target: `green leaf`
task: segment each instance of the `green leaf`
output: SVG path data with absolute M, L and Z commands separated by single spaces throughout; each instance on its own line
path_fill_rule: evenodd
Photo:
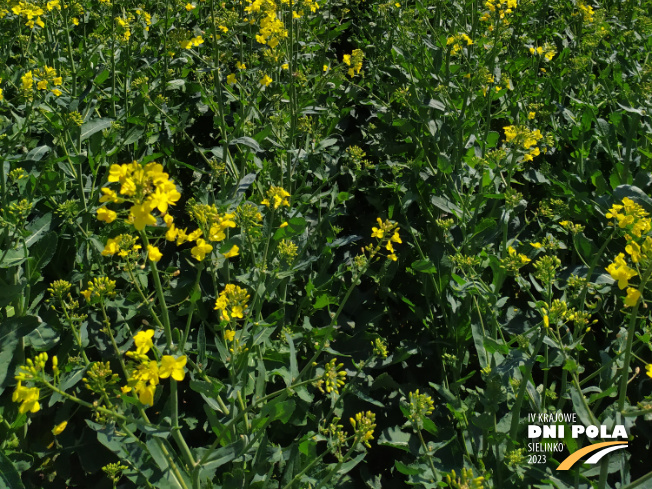
M 386 428 L 381 434 L 378 440 L 378 445 L 389 446 L 408 452 L 410 451 L 409 445 L 412 434 L 401 431 L 399 427 L 395 426 L 395 427 Z
M 285 425 L 289 420 L 296 407 L 296 401 L 289 399 L 291 400 L 279 401 L 272 401 L 266 404 L 261 411 L 261 416 L 265 417 L 269 417 L 273 420 L 278 420 Z
M 36 162 L 41 160 L 51 149 L 48 145 L 41 145 L 43 146 L 38 146 L 32 149 L 24 158 L 27 161 L 34 161 Z
M 8 489 L 25 489 L 19 474 L 13 464 L 1 450 L 0 452 L 0 479 L 3 483 L 2 487 L 6 487 Z
M 244 137 L 236 138 L 230 141 L 230 145 L 241 144 L 248 147 L 257 153 L 262 151 L 262 149 L 257 141 L 252 138 L 247 136 L 242 136 Z
M 44 323 L 28 334 L 25 339 L 25 344 L 39 351 L 46 351 L 50 349 L 59 342 L 60 338 L 58 332 L 49 325 Z
M 411 268 L 415 271 L 429 274 L 436 273 L 436 266 L 428 259 L 423 260 L 419 260 L 415 261 L 411 264 Z
M 496 147 L 500 137 L 499 133 L 494 131 L 490 131 L 487 136 L 486 145 L 487 148 L 492 148 Z
M 0 324 L 0 386 L 4 386 L 5 381 L 10 368 L 13 370 L 15 359 L 14 357 L 19 340 L 34 330 L 39 325 L 39 319 L 35 316 L 25 316 L 21 317 L 13 317 L 6 320 Z
M 22 280 L 19 284 L 14 284 L 10 285 L 6 284 L 2 284 L 0 287 L 0 307 L 3 307 L 10 303 L 18 297 L 26 285 L 26 281 Z
M 317 299 L 313 307 L 316 309 L 321 309 L 331 304 L 335 303 L 331 297 L 326 294 L 321 294 Z
M 50 263 L 56 251 L 57 245 L 57 234 L 52 231 L 45 235 L 46 239 L 42 240 L 30 249 L 30 262 L 32 275 L 29 279 L 34 283 L 41 275 L 41 270 Z
M 80 140 L 82 141 L 88 138 L 94 134 L 110 127 L 113 119 L 103 118 L 89 121 L 83 124 L 81 128 Z
M 108 69 L 104 69 L 99 75 L 98 74 L 94 80 L 95 83 L 99 85 L 103 83 L 109 76 L 110 73 Z
M 11 249 L 6 252 L 3 259 L 0 263 L 0 268 L 8 268 L 22 264 L 26 259 L 24 250 Z
M 395 466 L 398 471 L 403 474 L 408 475 L 416 475 L 420 473 L 422 471 L 418 468 L 410 467 L 397 460 L 395 460 Z
M 29 248 L 41 239 L 45 233 L 49 232 L 51 228 L 52 218 L 52 213 L 48 213 L 35 220 L 26 226 L 26 229 L 31 232 L 30 236 L 25 240 L 25 245 Z

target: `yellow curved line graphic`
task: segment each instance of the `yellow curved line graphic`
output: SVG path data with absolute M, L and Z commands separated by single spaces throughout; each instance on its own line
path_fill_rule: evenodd
M 627 445 L 627 442 L 602 442 L 585 447 L 575 452 L 570 455 L 558 466 L 557 470 L 567 470 L 571 468 L 579 459 L 585 455 L 605 447 L 615 445 Z

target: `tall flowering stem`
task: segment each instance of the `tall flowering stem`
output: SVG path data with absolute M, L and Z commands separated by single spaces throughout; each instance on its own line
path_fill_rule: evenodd
M 156 262 L 150 260 L 149 263 L 153 278 L 161 315 L 161 322 L 162 322 L 165 334 L 167 347 L 171 352 L 173 349 L 172 334 L 168 310 L 164 295 L 159 273 L 157 267 Z M 145 232 L 140 232 L 141 237 L 146 249 L 149 245 L 149 241 Z
M 629 323 L 627 333 L 627 340 L 620 382 L 618 405 L 618 417 L 622 412 L 625 405 L 626 396 L 628 381 L 629 366 L 631 359 L 633 341 L 635 328 L 637 323 L 638 311 L 642 300 L 638 299 L 630 315 Z M 648 281 L 652 275 L 652 264 L 646 270 L 637 289 L 639 294 L 642 294 Z

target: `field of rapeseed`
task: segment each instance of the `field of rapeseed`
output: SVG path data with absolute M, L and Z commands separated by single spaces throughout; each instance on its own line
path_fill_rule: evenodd
M 652 0 L 611 0 L 117 0 L 0 0 L 0 488 L 279 488 L 492 488 L 627 489 L 652 487 L 652 317 L 647 301 L 652 299 Z

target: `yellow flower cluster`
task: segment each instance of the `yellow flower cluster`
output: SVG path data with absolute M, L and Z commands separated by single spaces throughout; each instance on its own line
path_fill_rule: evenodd
M 278 209 L 281 205 L 289 207 L 290 205 L 288 198 L 291 196 L 286 190 L 281 187 L 273 186 L 268 189 L 266 195 L 268 196 L 260 203 L 268 207 L 271 205 L 274 209 Z
M 343 55 L 343 63 L 349 66 L 348 73 L 349 77 L 353 77 L 358 74 L 359 74 L 362 68 L 362 63 L 364 58 L 364 54 L 362 50 L 358 49 L 354 49 L 350 55 L 348 54 Z
M 614 204 L 609 211 L 604 215 L 609 219 L 614 219 L 621 229 L 625 229 L 639 238 L 644 234 L 646 234 L 652 230 L 652 225 L 648 213 L 639 205 L 626 196 L 622 201 L 622 205 L 618 204 Z
M 594 18 L 594 8 L 588 5 L 582 0 L 578 0 L 577 5 L 579 9 L 579 12 L 572 15 L 581 15 L 585 23 L 589 23 L 593 22 Z
M 204 43 L 202 36 L 195 36 L 190 39 L 186 39 L 182 40 L 179 41 L 180 46 L 184 49 L 190 49 L 193 47 L 197 47 Z
M 249 4 L 244 9 L 246 13 L 253 14 L 260 13 L 261 15 L 259 32 L 256 36 L 256 40 L 261 44 L 266 44 L 269 48 L 273 49 L 277 47 L 280 41 L 288 37 L 288 32 L 282 20 L 279 19 L 277 15 L 279 8 L 274 0 L 248 0 Z
M 506 16 L 512 13 L 517 6 L 517 0 L 487 0 L 484 5 L 489 11 L 484 13 L 480 20 L 487 22 L 491 20 L 492 15 L 496 17 L 504 23 L 508 23 Z M 493 30 L 493 26 L 489 26 L 489 30 Z
M 187 229 L 182 230 L 176 228 L 174 224 L 170 224 L 169 228 L 166 234 L 166 239 L 170 241 L 176 241 L 178 245 L 182 244 L 187 241 L 196 241 L 196 245 L 191 250 L 191 255 L 199 261 L 203 260 L 207 254 L 213 250 L 213 246 L 209 244 L 206 240 L 200 238 L 206 233 L 208 240 L 212 242 L 218 242 L 226 239 L 226 229 L 236 227 L 235 219 L 235 215 L 231 213 L 221 213 L 215 205 L 199 204 L 192 200 L 188 204 L 188 210 L 191 217 L 198 223 L 200 227 L 191 233 L 187 234 Z M 239 251 L 238 247 L 234 245 L 224 256 L 228 258 L 238 255 Z
M 531 261 L 526 255 L 519 253 L 511 246 L 509 246 L 507 252 L 508 250 L 508 256 L 502 259 L 501 258 L 501 263 L 504 268 L 508 271 L 512 272 L 516 272 Z
M 80 292 L 88 302 L 91 298 L 93 296 L 100 298 L 110 298 L 116 295 L 115 294 L 116 282 L 105 277 L 97 277 L 88 282 L 87 289 Z
M 143 20 L 145 23 L 145 31 L 149 31 L 149 27 L 151 26 L 151 14 L 139 8 L 137 9 L 136 10 L 136 14 L 140 16 Z
M 26 96 L 30 95 L 36 82 L 37 90 L 42 91 L 50 89 L 51 85 L 56 88 L 51 88 L 51 92 L 56 96 L 60 96 L 63 92 L 58 87 L 62 85 L 62 77 L 58 76 L 56 69 L 49 67 L 46 65 L 43 70 L 37 69 L 32 72 L 31 70 L 24 74 L 21 78 L 21 89 Z
M 543 139 L 543 135 L 539 129 L 531 130 L 523 126 L 517 126 L 511 125 L 503 127 L 506 138 L 506 142 L 514 144 L 528 150 L 524 156 L 522 161 L 533 161 L 533 158 L 541 153 L 540 149 L 536 146 L 539 141 Z
M 652 237 L 647 235 L 652 229 L 652 225 L 649 213 L 631 199 L 625 196 L 620 204 L 614 204 L 605 215 L 608 219 L 613 219 L 613 224 L 626 231 L 625 237 L 627 241 L 625 250 L 631 261 L 635 266 L 642 264 L 647 265 L 652 257 Z M 640 274 L 628 265 L 625 253 L 619 253 L 614 260 L 606 269 L 614 280 L 618 281 L 618 286 L 621 290 L 627 287 L 626 295 L 624 303 L 626 307 L 634 307 L 641 297 L 641 293 L 637 288 L 629 287 L 629 280 Z
M 385 248 L 389 253 L 388 258 L 393 261 L 397 261 L 397 257 L 394 249 L 392 243 L 402 243 L 399 233 L 400 229 L 397 224 L 389 220 L 382 221 L 382 219 L 377 217 L 378 227 L 372 227 L 372 232 L 371 237 L 381 240 L 381 245 L 384 244 Z
M 152 339 L 155 331 L 151 329 L 135 334 L 134 341 L 137 351 L 129 351 L 126 355 L 139 362 L 133 365 L 126 386 L 121 387 L 122 393 L 127 393 L 134 389 L 141 403 L 149 406 L 153 405 L 155 392 L 160 379 L 171 377 L 177 381 L 182 381 L 185 377 L 185 367 L 187 360 L 185 355 L 176 358 L 170 355 L 164 355 L 159 362 L 150 359 L 147 354 L 153 347 Z
M 587 326 L 590 321 L 590 313 L 586 311 L 579 311 L 574 308 L 569 308 L 566 301 L 555 299 L 550 306 L 542 309 L 544 327 L 549 328 L 551 323 L 556 326 L 560 323 L 572 322 L 578 327 L 582 328 Z
M 366 413 L 362 412 L 357 413 L 354 418 L 350 418 L 350 422 L 355 432 L 355 440 L 356 442 L 360 441 L 368 447 L 370 447 L 369 441 L 373 439 L 374 430 L 376 426 L 375 419 L 375 413 L 368 411 Z
M 33 359 L 26 359 L 26 365 L 21 365 L 15 378 L 18 382 L 16 387 L 12 395 L 12 401 L 20 403 L 19 413 L 23 414 L 29 412 L 34 413 L 40 411 L 40 389 L 37 387 L 27 387 L 22 385 L 22 382 L 31 381 L 39 381 L 41 373 L 45 368 L 48 357 L 47 353 L 42 352 Z M 53 369 L 58 375 L 58 363 L 56 355 L 52 360 L 53 364 Z
M 131 24 L 134 20 L 134 16 L 129 12 L 125 17 L 115 17 L 114 21 L 117 28 L 117 32 L 121 37 L 122 41 L 126 42 L 130 40 L 131 34 Z
M 543 55 L 546 61 L 551 61 L 556 54 L 556 49 L 550 43 L 545 43 L 543 47 L 540 46 L 536 47 L 529 47 L 529 51 L 532 56 L 536 55 L 540 56 Z
M 138 238 L 128 234 L 121 234 L 113 238 L 109 238 L 102 253 L 103 256 L 111 256 L 116 254 L 123 258 L 135 258 L 139 254 L 142 247 L 141 245 L 137 243 Z
M 119 203 L 127 201 L 132 203 L 127 221 L 132 224 L 140 232 L 148 225 L 155 225 L 157 221 L 152 212 L 158 209 L 161 216 L 165 216 L 170 205 L 175 205 L 181 196 L 174 183 L 164 171 L 162 165 L 154 162 L 150 162 L 144 166 L 135 161 L 134 162 L 120 165 L 116 164 L 111 165 L 108 178 L 108 183 L 119 183 L 121 187 L 119 193 L 124 197 L 119 197 L 115 191 L 107 187 L 102 188 L 103 196 L 100 200 L 101 204 L 105 202 Z M 98 219 L 110 222 L 115 219 L 117 215 L 111 211 L 100 208 L 98 212 Z M 171 216 L 165 223 L 171 222 Z
M 37 387 L 23 387 L 21 381 L 19 381 L 12 395 L 12 401 L 21 403 L 19 409 L 19 413 L 23 414 L 29 412 L 34 413 L 40 411 L 40 406 L 39 402 L 40 396 L 40 389 Z
M 250 298 L 250 296 L 246 290 L 234 284 L 227 284 L 224 289 L 219 295 L 216 301 L 214 309 L 220 311 L 220 319 L 228 321 L 234 318 L 243 318 L 245 311 L 248 307 L 247 303 Z
M 430 396 L 426 394 L 420 394 L 418 389 L 414 392 L 409 392 L 409 413 L 407 416 L 412 425 L 415 430 L 423 429 L 424 421 L 434 410 L 434 402 Z
M 461 33 L 447 38 L 447 46 L 452 46 L 450 54 L 454 56 L 460 53 L 464 45 L 468 46 L 473 45 L 473 41 L 469 36 L 464 33 Z
M 339 394 L 339 387 L 344 386 L 345 384 L 346 371 L 340 370 L 345 365 L 342 363 L 336 365 L 337 358 L 334 358 L 325 365 L 323 374 L 314 385 L 323 393 L 329 393 L 334 392 L 336 395 Z
M 311 13 L 315 13 L 319 7 L 317 3 L 313 0 L 302 0 L 296 3 L 293 2 L 293 6 L 299 6 L 299 10 L 293 10 L 293 19 L 298 19 L 304 16 L 305 9 L 309 9 Z M 282 3 L 286 4 L 290 3 L 290 0 L 282 0 Z
M 26 21 L 25 25 L 33 29 L 35 25 L 44 28 L 44 22 L 40 17 L 46 13 L 41 6 L 26 1 L 20 0 L 11 7 L 11 11 L 18 16 L 22 16 Z M 59 0 L 51 0 L 46 3 L 46 9 L 50 11 L 56 8 L 60 10 L 60 4 Z

